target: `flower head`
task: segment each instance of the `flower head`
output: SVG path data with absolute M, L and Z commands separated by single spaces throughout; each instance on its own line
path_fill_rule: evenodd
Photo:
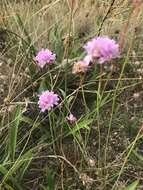
M 80 61 L 79 61 L 74 64 L 73 68 L 72 73 L 75 74 L 83 73 L 87 71 L 89 67 L 89 63 L 85 62 L 84 60 Z
M 42 48 L 37 54 L 35 58 L 34 59 L 39 67 L 42 68 L 47 64 L 51 64 L 54 60 L 55 62 L 56 56 L 56 55 L 52 53 L 49 49 L 44 49 Z
M 97 37 L 95 38 L 94 38 L 85 45 L 84 48 L 89 56 L 90 56 L 94 59 L 98 59 L 99 63 L 101 64 L 105 62 L 106 61 L 108 61 L 119 56 L 119 46 L 114 40 L 107 37 Z
M 134 99 L 138 99 L 140 97 L 140 93 L 139 92 L 135 92 L 133 95 Z
M 83 60 L 87 65 L 91 65 L 89 64 L 93 62 L 93 59 L 91 55 L 86 55 Z
M 66 117 L 66 118 L 69 122 L 71 124 L 75 123 L 77 120 L 77 118 L 71 113 L 70 112 L 69 116 Z
M 53 94 L 55 93 L 52 91 L 48 91 L 49 90 L 42 92 L 42 93 L 39 97 L 39 102 L 38 100 L 39 107 L 41 110 L 41 112 L 45 112 L 46 110 L 50 111 L 53 106 L 58 104 L 59 98 L 57 94 Z

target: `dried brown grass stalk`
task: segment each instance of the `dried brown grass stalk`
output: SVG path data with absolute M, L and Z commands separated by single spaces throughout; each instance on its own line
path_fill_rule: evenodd
M 127 20 L 123 25 L 123 29 L 121 30 L 119 39 L 120 51 L 123 51 L 125 45 L 125 41 L 126 37 L 130 24 L 131 20 L 134 24 L 134 25 L 133 25 L 135 29 L 135 25 L 135 24 L 137 20 L 138 18 L 138 14 L 139 16 L 141 9 L 142 11 L 142 6 L 141 6 L 143 3 L 143 2 L 138 0 L 137 2 L 137 0 L 133 0 L 132 3 L 132 8 L 130 12 Z

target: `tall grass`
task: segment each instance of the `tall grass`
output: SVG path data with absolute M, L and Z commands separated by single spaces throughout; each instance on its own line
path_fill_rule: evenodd
M 2 15 L 0 20 L 2 29 L 6 35 L 4 47 L 1 52 L 3 65 L 3 58 L 9 67 L 6 85 L 7 89 L 1 102 L 0 115 L 0 189 L 16 190 L 35 189 L 33 190 L 76 189 L 131 190 L 142 189 L 143 185 L 142 174 L 142 138 L 143 140 L 142 125 L 142 73 L 137 70 L 141 70 L 142 56 L 141 44 L 142 36 L 142 3 L 136 4 L 126 1 L 88 1 L 64 0 L 31 2 L 25 1 L 21 2 L 4 0 L 0 3 Z M 83 44 L 91 38 L 99 35 L 107 35 L 117 40 L 120 45 L 120 58 L 111 62 L 101 66 L 96 64 L 90 68 L 88 72 L 82 75 L 73 75 L 72 70 L 73 64 L 84 57 Z M 56 91 L 60 98 L 60 103 L 49 112 L 41 113 L 38 107 L 38 97 L 41 92 L 48 89 Z M 34 58 L 38 50 L 47 47 L 57 54 L 56 62 L 52 65 L 43 69 L 39 69 L 35 63 Z M 73 124 L 67 121 L 67 117 L 72 112 L 77 119 Z M 134 92 L 140 94 L 136 99 Z M 135 64 L 134 59 L 138 61 L 139 65 Z M 135 50 L 136 57 L 132 57 Z M 3 72 L 0 65 L 0 73 L 4 73 Z M 133 174 L 129 171 L 133 169 Z

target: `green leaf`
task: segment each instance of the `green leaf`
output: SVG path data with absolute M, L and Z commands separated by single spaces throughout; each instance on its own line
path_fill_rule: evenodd
M 75 128 L 70 129 L 72 130 L 67 134 L 67 136 L 71 134 L 73 135 L 77 134 L 75 133 L 77 132 L 81 129 L 85 129 L 90 130 L 89 125 L 92 123 L 93 119 L 87 119 L 87 118 L 83 120 L 76 123 L 74 127 Z
M 47 79 L 43 78 L 40 84 L 40 86 L 38 90 L 38 93 L 42 93 L 41 92 L 46 90 L 47 88 L 46 80 Z
M 29 165 L 31 162 L 33 158 L 33 149 L 29 149 L 31 150 L 27 152 L 22 156 L 20 157 L 14 162 L 6 162 L 0 165 L 0 173 L 3 174 L 3 179 L 1 180 L 1 184 L 4 184 L 9 180 L 15 185 L 19 188 L 16 189 L 21 190 L 21 186 L 19 186 L 18 182 L 22 179 L 29 166 Z M 5 164 L 11 166 L 8 171 L 4 166 Z M 16 170 L 17 171 L 18 171 L 16 176 L 15 173 L 16 175 Z M 20 174 L 20 175 L 17 174 L 21 173 Z
M 36 122 L 35 124 L 35 121 L 28 117 L 24 116 L 23 115 L 20 119 L 21 121 L 26 123 L 30 125 L 30 126 L 34 126 L 32 125 L 36 126 L 33 128 L 42 127 L 40 122 Z
M 19 185 L 16 179 L 16 178 L 11 175 L 10 174 L 9 179 L 17 188 L 17 190 L 22 190 L 21 186 Z M 4 166 L 0 164 L 0 174 L 5 175 L 7 175 L 8 171 Z M 1 184 L 0 183 L 0 185 L 1 185 Z
M 21 160 L 22 164 L 23 164 L 20 168 L 20 176 L 17 178 L 20 180 L 22 180 L 24 176 L 24 175 L 26 172 L 33 158 L 33 153 L 30 151 L 25 154 L 24 155 Z
M 139 180 L 137 180 L 135 181 L 123 189 L 124 190 L 136 190 L 137 186 L 138 186 Z
M 15 156 L 16 148 L 17 137 L 18 129 L 20 122 L 20 121 L 22 114 L 22 110 L 21 105 L 17 105 L 14 114 L 13 112 L 12 120 L 9 131 L 9 152 L 12 160 L 14 160 Z
M 48 172 L 47 179 L 48 187 L 47 185 L 47 190 L 54 190 L 55 189 L 54 186 L 55 182 L 54 184 L 55 171 L 54 173 L 53 171 L 49 169 Z
M 61 38 L 61 34 L 58 24 L 55 24 L 55 26 L 51 28 L 51 29 L 48 34 L 48 42 L 50 42 L 52 44 L 53 50 L 58 55 L 57 60 L 58 61 L 60 61 L 61 60 L 63 56 L 64 48 L 63 43 Z
M 143 156 L 140 154 L 136 152 L 138 151 L 134 150 L 133 153 L 142 163 L 143 159 Z

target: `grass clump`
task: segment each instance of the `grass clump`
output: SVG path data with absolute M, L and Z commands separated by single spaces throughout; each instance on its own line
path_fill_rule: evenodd
M 142 171 L 143 162 L 142 149 L 143 138 L 142 115 L 142 34 L 142 9 L 143 3 L 139 1 L 99 1 L 78 1 L 74 0 L 60 1 L 43 1 L 11 1 L 3 0 L 0 4 L 1 8 L 0 51 L 0 80 L 1 94 L 0 101 L 1 105 L 0 112 L 0 189 L 15 190 L 52 190 L 56 189 L 71 190 L 83 189 L 116 190 L 139 190 L 143 188 Z

